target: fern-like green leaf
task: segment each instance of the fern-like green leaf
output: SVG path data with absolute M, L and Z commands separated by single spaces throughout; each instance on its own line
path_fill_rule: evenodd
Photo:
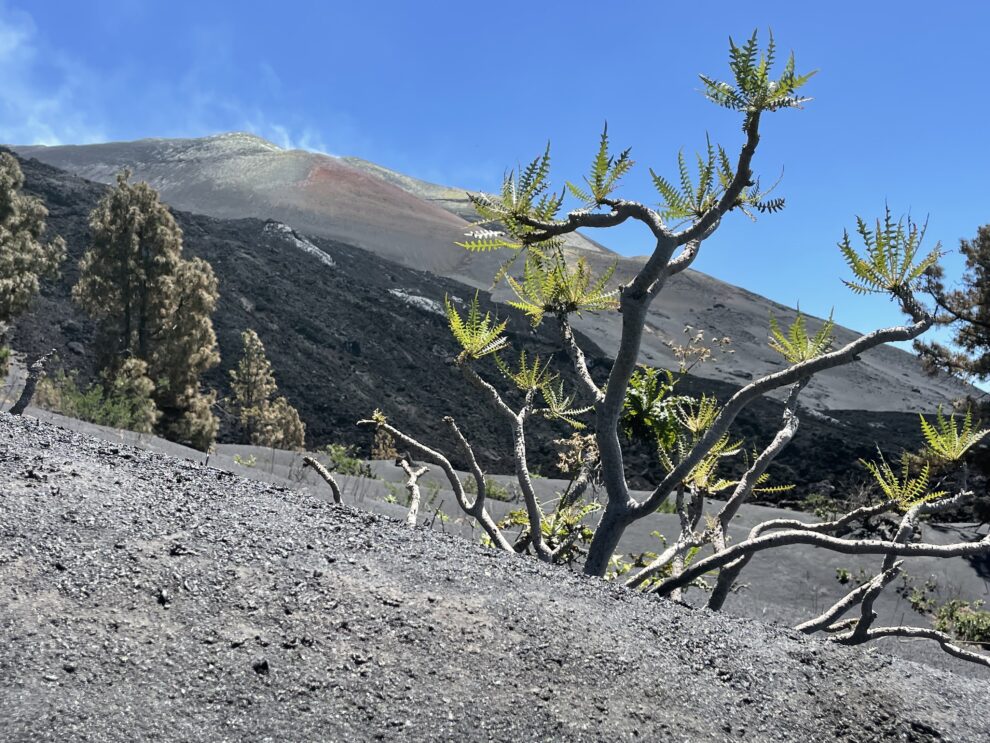
M 634 163 L 630 156 L 630 149 L 626 149 L 616 157 L 610 154 L 607 125 L 606 121 L 601 135 L 599 147 L 593 160 L 589 175 L 584 178 L 589 190 L 586 192 L 581 188 L 570 186 L 570 191 L 589 206 L 599 205 L 610 196 L 617 186 L 619 181 L 632 167 Z M 586 195 L 590 198 L 580 198 Z
M 876 481 L 888 499 L 896 501 L 898 508 L 905 511 L 920 503 L 936 500 L 945 496 L 947 491 L 930 491 L 930 465 L 926 462 L 917 476 L 912 476 L 910 472 L 911 459 L 905 455 L 902 459 L 901 472 L 897 474 L 879 451 L 879 462 L 860 460 Z
M 745 43 L 738 45 L 729 38 L 729 65 L 734 83 L 719 81 L 704 75 L 700 76 L 706 97 L 720 106 L 750 114 L 760 111 L 774 111 L 786 108 L 799 108 L 810 99 L 796 93 L 815 75 L 814 71 L 802 75 L 796 74 L 793 53 L 789 57 L 779 77 L 772 79 L 772 70 L 776 61 L 776 44 L 771 32 L 765 53 L 760 52 L 758 35 L 755 31 Z
M 968 450 L 978 443 L 989 433 L 990 429 L 979 429 L 980 421 L 974 422 L 971 409 L 968 409 L 962 419 L 961 426 L 957 423 L 955 415 L 944 416 L 940 405 L 934 424 L 919 415 L 922 433 L 926 444 L 926 454 L 940 463 L 951 463 L 961 461 Z
M 615 265 L 610 266 L 601 276 L 595 279 L 586 260 L 582 256 L 570 267 L 562 251 L 556 250 L 549 256 L 533 253 L 528 256 L 521 280 L 507 275 L 506 280 L 518 298 L 508 303 L 528 315 L 534 327 L 539 325 L 546 313 L 563 314 L 610 310 L 617 307 L 616 292 L 606 286 L 615 272 Z
M 827 352 L 832 346 L 834 339 L 832 313 L 819 330 L 812 336 L 808 335 L 804 315 L 798 310 L 796 318 L 789 327 L 786 334 L 782 331 L 775 317 L 771 313 L 770 320 L 770 332 L 769 347 L 781 354 L 790 364 L 795 364 L 815 358 Z
M 567 423 L 577 430 L 585 429 L 585 424 L 577 419 L 578 416 L 586 414 L 592 410 L 594 406 L 574 407 L 574 396 L 565 394 L 563 382 L 554 376 L 548 378 L 540 387 L 540 391 L 546 406 L 538 412 L 548 418 L 561 420 Z
M 495 356 L 496 365 L 505 377 L 514 383 L 517 388 L 525 392 L 536 391 L 553 382 L 557 376 L 549 371 L 549 360 L 543 363 L 538 355 L 533 358 L 532 362 L 528 361 L 526 351 L 522 350 L 519 357 L 518 366 L 513 369 L 504 362 L 499 355 Z
M 492 318 L 490 313 L 481 314 L 478 292 L 476 292 L 463 318 L 449 298 L 445 296 L 445 308 L 449 326 L 453 336 L 463 349 L 459 357 L 459 361 L 475 360 L 494 353 L 505 347 L 508 341 L 502 334 L 506 327 L 508 321 L 497 322 L 497 318 Z
M 919 225 L 908 218 L 894 220 L 888 206 L 883 219 L 877 219 L 873 228 L 861 218 L 857 217 L 857 231 L 865 248 L 865 254 L 859 253 L 853 246 L 848 232 L 844 232 L 843 237 L 838 246 L 854 276 L 853 280 L 843 281 L 856 294 L 885 293 L 899 297 L 916 289 L 926 271 L 936 264 L 941 254 L 941 245 L 937 244 L 924 258 L 918 258 L 925 231 L 925 225 Z

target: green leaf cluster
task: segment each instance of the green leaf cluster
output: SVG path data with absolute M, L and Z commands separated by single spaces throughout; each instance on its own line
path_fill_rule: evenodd
M 923 454 L 942 464 L 946 464 L 960 461 L 969 449 L 990 433 L 990 428 L 979 429 L 980 422 L 974 422 L 971 409 L 968 409 L 959 426 L 954 415 L 944 416 L 940 405 L 933 423 L 920 416 L 920 424 L 926 447 Z
M 519 390 L 526 392 L 539 390 L 554 381 L 557 377 L 549 369 L 549 359 L 544 364 L 539 355 L 534 356 L 532 362 L 528 361 L 526 351 L 522 350 L 519 355 L 518 367 L 514 370 L 496 354 L 495 359 L 496 364 L 505 377 L 514 383 Z
M 854 280 L 843 282 L 857 294 L 886 293 L 895 296 L 902 296 L 916 288 L 924 274 L 936 264 L 941 254 L 941 247 L 939 243 L 923 258 L 917 259 L 925 231 L 925 225 L 920 226 L 909 218 L 894 220 L 889 207 L 885 207 L 884 219 L 877 219 L 872 230 L 867 222 L 857 216 L 857 230 L 866 248 L 866 255 L 860 255 L 854 247 L 847 231 L 838 245 L 854 276 Z
M 699 398 L 683 397 L 672 398 L 666 423 L 670 432 L 658 447 L 659 461 L 669 473 L 686 457 L 714 423 L 721 411 L 716 398 L 703 395 Z M 714 443 L 701 460 L 683 479 L 682 484 L 693 492 L 702 492 L 712 495 L 736 486 L 739 481 L 722 476 L 718 471 L 723 460 L 742 454 L 744 458 L 744 469 L 749 469 L 749 457 L 743 448 L 744 439 L 735 439 L 727 432 Z M 769 473 L 764 473 L 755 480 L 753 491 L 765 494 L 774 494 L 792 489 L 794 485 L 763 486 L 770 478 Z
M 502 248 L 519 249 L 523 247 L 525 237 L 536 230 L 523 220 L 529 219 L 547 222 L 556 218 L 563 202 L 564 192 L 551 193 L 549 179 L 551 159 L 549 142 L 544 153 L 536 158 L 518 172 L 510 171 L 504 174 L 500 195 L 476 194 L 467 194 L 479 217 L 478 225 L 502 224 L 510 237 L 492 230 L 472 233 L 474 240 L 455 243 L 473 252 L 484 252 Z
M 518 299 L 507 303 L 526 314 L 535 328 L 540 324 L 547 313 L 557 315 L 590 311 L 603 311 L 618 308 L 617 291 L 606 288 L 615 271 L 615 263 L 595 279 L 586 259 L 582 257 L 576 261 L 573 268 L 569 267 L 566 260 L 560 251 L 554 251 L 551 256 L 532 251 L 527 257 L 522 278 L 518 280 L 511 276 L 506 279 Z
M 498 322 L 489 312 L 481 313 L 478 294 L 477 292 L 468 306 L 466 314 L 463 318 L 449 297 L 445 297 L 445 308 L 450 330 L 462 348 L 458 361 L 475 360 L 494 353 L 505 347 L 509 341 L 502 335 L 506 327 L 507 321 Z
M 743 440 L 733 441 L 728 432 L 715 442 L 702 459 L 688 474 L 682 482 L 692 492 L 699 491 L 714 494 L 734 486 L 737 482 L 718 475 L 718 469 L 722 459 L 733 457 L 742 451 Z M 659 449 L 660 462 L 668 472 L 672 471 L 689 453 L 700 436 L 686 436 L 682 433 L 676 437 L 674 445 L 668 449 Z
M 934 625 L 937 630 L 948 633 L 960 640 L 986 646 L 990 645 L 990 612 L 982 609 L 984 602 L 978 600 L 969 602 L 957 599 L 953 599 L 938 607 L 934 614 Z
M 624 400 L 621 421 L 624 433 L 631 438 L 647 439 L 654 442 L 661 448 L 667 449 L 675 445 L 678 433 L 679 426 L 676 414 L 678 407 L 691 401 L 690 397 L 673 395 L 676 383 L 675 375 L 670 370 L 645 367 L 636 370 L 631 377 Z
M 539 389 L 546 407 L 542 408 L 539 412 L 548 418 L 562 420 L 578 430 L 585 429 L 585 424 L 577 420 L 577 416 L 585 414 L 592 410 L 594 406 L 574 407 L 575 398 L 573 394 L 569 395 L 565 393 L 562 380 L 555 378 L 550 380 Z
M 799 108 L 810 99 L 797 93 L 817 71 L 801 74 L 796 73 L 794 55 L 790 54 L 779 77 L 773 80 L 771 74 L 776 61 L 776 45 L 771 31 L 765 52 L 761 52 L 757 30 L 743 45 L 737 45 L 730 37 L 730 67 L 735 84 L 715 80 L 704 75 L 700 76 L 706 97 L 718 105 L 733 110 L 744 112 L 748 115 L 763 111 L 774 111 L 785 108 Z
M 537 355 L 531 361 L 524 350 L 520 352 L 518 367 L 512 368 L 498 353 L 508 347 L 508 339 L 503 335 L 508 321 L 500 322 L 489 313 L 482 314 L 477 291 L 463 317 L 448 296 L 444 300 L 450 330 L 462 349 L 457 362 L 464 363 L 493 355 L 496 365 L 505 377 L 523 392 L 539 392 L 546 406 L 537 411 L 548 418 L 559 419 L 579 429 L 585 425 L 577 420 L 577 416 L 587 413 L 592 407 L 574 407 L 574 396 L 565 394 L 563 384 L 559 377 L 549 369 L 549 359 L 545 362 Z
M 535 411 L 548 418 L 562 420 L 578 430 L 582 429 L 586 426 L 576 417 L 591 411 L 592 406 L 574 407 L 574 395 L 567 395 L 564 390 L 563 383 L 557 374 L 550 371 L 548 359 L 544 364 L 538 355 L 530 362 L 524 349 L 519 356 L 518 366 L 513 370 L 499 355 L 495 355 L 495 363 L 506 378 L 515 384 L 518 389 L 526 393 L 539 392 L 546 406 Z
M 696 185 L 692 177 L 682 149 L 678 154 L 678 166 L 679 182 L 676 186 L 650 168 L 650 174 L 654 185 L 661 197 L 661 216 L 666 220 L 676 221 L 697 218 L 716 205 L 720 197 L 732 182 L 734 175 L 733 168 L 727 153 L 721 145 L 713 146 L 710 139 L 706 137 L 707 145 L 705 156 L 696 153 L 698 179 Z
M 672 406 L 671 412 L 676 426 L 676 434 L 671 445 L 659 447 L 658 451 L 660 462 L 668 472 L 672 471 L 688 454 L 711 427 L 719 415 L 720 409 L 717 399 L 703 394 L 700 398 L 685 397 Z M 742 451 L 743 440 L 733 441 L 728 432 L 715 442 L 702 459 L 683 480 L 684 485 L 692 489 L 713 493 L 727 488 L 732 482 L 717 475 L 717 469 L 722 459 L 735 456 Z
M 615 190 L 619 181 L 633 166 L 634 162 L 630 157 L 630 149 L 623 150 L 618 156 L 612 155 L 610 151 L 606 122 L 601 135 L 599 148 L 593 160 L 589 175 L 583 177 L 585 186 L 578 186 L 571 182 L 566 183 L 567 190 L 587 207 L 600 206 Z
M 692 176 L 683 151 L 678 152 L 678 181 L 676 185 L 651 169 L 650 173 L 653 184 L 661 198 L 660 215 L 665 220 L 676 222 L 699 218 L 717 205 L 735 177 L 733 166 L 725 149 L 720 145 L 714 145 L 706 135 L 706 150 L 704 155 L 696 153 L 697 182 Z M 766 190 L 761 187 L 759 179 L 755 179 L 753 183 L 741 193 L 732 206 L 738 208 L 754 220 L 753 209 L 761 213 L 774 213 L 783 209 L 785 205 L 785 198 L 767 198 L 776 187 L 776 183 Z
M 912 459 L 908 456 L 902 456 L 900 473 L 896 472 L 879 451 L 879 462 L 860 460 L 873 477 L 887 498 L 896 502 L 899 509 L 905 511 L 918 504 L 935 500 L 947 495 L 946 491 L 930 491 L 930 464 L 926 462 L 916 476 L 911 474 Z
M 834 341 L 832 313 L 818 331 L 813 335 L 809 335 L 806 326 L 805 318 L 798 309 L 796 318 L 785 334 L 781 329 L 775 317 L 771 314 L 770 319 L 770 332 L 769 347 L 781 354 L 790 364 L 795 364 L 815 358 L 829 351 Z
M 601 506 L 598 502 L 580 501 L 569 505 L 561 506 L 559 502 L 556 508 L 541 518 L 540 529 L 543 541 L 551 550 L 567 544 L 556 556 L 556 563 L 572 564 L 583 552 L 583 545 L 589 545 L 593 538 L 595 532 L 583 521 L 590 515 L 600 510 Z M 525 509 L 517 509 L 508 512 L 498 524 L 499 528 L 519 527 L 523 529 L 522 537 L 529 533 L 529 515 Z

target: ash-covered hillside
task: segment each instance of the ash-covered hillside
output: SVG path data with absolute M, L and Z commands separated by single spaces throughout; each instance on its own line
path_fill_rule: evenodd
M 466 541 L 320 500 L 313 493 L 252 482 L 196 464 L 90 438 L 33 420 L 0 415 L 0 735 L 9 743 L 80 740 L 507 741 L 712 741 L 985 743 L 988 683 L 861 649 L 840 647 L 767 625 L 659 601 L 523 557 L 498 554 Z
M 307 444 L 354 443 L 367 453 L 371 436 L 353 425 L 378 407 L 400 426 L 453 453 L 457 451 L 440 419 L 452 414 L 471 439 L 483 464 L 497 472 L 508 471 L 509 434 L 449 362 L 458 352 L 441 311 L 445 295 L 467 301 L 475 290 L 463 284 L 390 262 L 371 252 L 337 241 L 300 234 L 283 224 L 252 219 L 226 220 L 175 211 L 184 234 L 186 252 L 211 262 L 220 281 L 220 300 L 214 318 L 223 363 L 206 377 L 206 383 L 228 395 L 228 373 L 241 354 L 240 332 L 253 327 L 264 342 L 281 390 L 297 408 L 307 426 Z M 55 347 L 66 365 L 91 372 L 94 358 L 93 327 L 68 297 L 78 277 L 78 261 L 88 245 L 88 214 L 106 188 L 31 159 L 22 161 L 27 191 L 43 199 L 50 211 L 49 230 L 66 238 L 69 253 L 58 282 L 46 286 L 31 311 L 17 322 L 12 338 L 16 350 L 32 354 Z M 827 417 L 805 415 L 800 434 L 774 465 L 778 482 L 812 483 L 846 473 L 858 458 L 873 456 L 877 442 L 890 452 L 920 444 L 916 416 L 908 414 L 838 411 Z M 755 445 L 767 441 L 779 425 L 781 404 L 767 398 L 754 404 L 739 417 L 736 429 Z M 510 311 L 509 337 L 514 345 L 547 356 L 560 347 L 551 327 L 535 330 Z M 545 473 L 552 473 L 556 459 L 551 441 L 568 430 L 534 419 L 529 438 L 533 463 Z M 633 484 L 644 484 L 658 464 L 645 452 L 632 452 L 628 462 Z M 687 379 L 683 388 L 686 392 L 712 391 L 725 399 L 737 387 L 713 380 Z M 605 375 L 608 364 L 601 351 L 585 338 L 595 375 Z M 571 382 L 567 364 L 559 365 L 566 382 Z M 230 440 L 230 425 L 221 430 L 221 440 Z
M 75 146 L 17 147 L 18 152 L 99 182 L 112 183 L 117 172 L 126 167 L 161 191 L 164 201 L 179 209 L 225 219 L 250 217 L 280 220 L 301 232 L 357 246 L 402 265 L 484 289 L 490 286 L 493 275 L 505 256 L 498 253 L 469 253 L 453 244 L 464 237 L 473 218 L 464 190 L 421 181 L 366 161 L 298 150 L 285 150 L 257 136 L 244 133 L 230 133 L 197 139 L 154 139 Z M 768 316 L 772 312 L 783 324 L 792 321 L 795 311 L 744 289 L 690 269 L 672 278 L 649 310 L 642 345 L 641 361 L 658 366 L 675 364 L 665 340 L 679 337 L 685 325 L 733 339 L 734 355 L 698 371 L 704 377 L 731 384 L 773 371 L 783 362 L 766 344 Z M 915 355 L 886 345 L 864 355 L 860 363 L 835 369 L 815 377 L 801 396 L 806 405 L 823 410 L 929 411 L 971 391 L 951 379 L 926 377 Z M 645 257 L 621 257 L 590 239 L 608 235 L 594 230 L 587 235 L 572 235 L 566 243 L 570 252 L 586 259 L 596 275 L 616 264 L 615 284 L 627 283 L 643 265 Z M 621 317 L 615 312 L 573 318 L 574 325 L 607 354 L 615 354 L 621 332 Z M 842 345 L 855 337 L 854 331 L 837 326 L 836 341 Z M 821 278 L 833 282 L 838 301 L 847 296 L 838 276 Z M 503 284 L 493 295 L 501 303 L 514 297 Z M 653 251 L 653 241 L 645 234 L 642 253 Z

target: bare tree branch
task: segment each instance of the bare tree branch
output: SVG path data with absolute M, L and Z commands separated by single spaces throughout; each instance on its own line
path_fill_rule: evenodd
M 930 639 L 938 642 L 945 652 L 957 658 L 990 667 L 990 656 L 972 652 L 958 646 L 952 637 L 935 629 L 903 626 L 892 626 L 869 629 L 862 642 L 885 637 L 896 637 L 914 639 Z M 852 632 L 851 634 L 838 636 L 834 639 L 840 642 L 846 642 L 852 640 Z
M 414 469 L 411 465 L 408 457 L 404 456 L 397 459 L 396 462 L 403 470 L 407 477 L 406 486 L 410 496 L 409 509 L 406 518 L 406 524 L 409 526 L 415 526 L 417 521 L 421 497 L 420 489 L 418 483 L 419 478 L 430 470 L 425 465 Z
M 476 496 L 474 504 L 469 508 L 462 507 L 466 511 L 484 509 L 487 493 L 487 485 L 484 474 L 478 463 L 472 448 L 451 416 L 445 416 L 443 421 L 451 430 L 469 464 L 469 468 L 476 484 Z
M 638 202 L 616 199 L 604 199 L 601 204 L 612 209 L 607 213 L 582 209 L 569 212 L 565 220 L 552 222 L 540 221 L 526 215 L 513 215 L 517 221 L 538 231 L 523 236 L 524 243 L 541 242 L 551 238 L 571 233 L 581 228 L 603 228 L 616 226 L 632 218 L 645 224 L 658 239 L 671 237 L 659 216 L 655 211 Z
M 660 292 L 669 278 L 684 271 L 692 264 L 699 253 L 704 237 L 687 243 L 683 248 L 680 254 L 668 261 L 666 265 L 648 289 L 648 295 L 651 302 Z
M 801 391 L 810 380 L 807 378 L 794 384 L 788 396 L 783 413 L 783 425 L 769 445 L 760 454 L 749 469 L 742 477 L 716 518 L 714 541 L 716 550 L 724 550 L 727 545 L 728 526 L 737 514 L 740 507 L 750 496 L 755 486 L 777 455 L 790 443 L 797 431 L 800 419 L 796 416 L 797 400 Z M 739 560 L 725 567 L 719 574 L 708 600 L 708 607 L 713 610 L 721 609 L 739 573 L 748 561 Z
M 566 350 L 577 374 L 579 383 L 585 395 L 595 403 L 601 402 L 604 398 L 604 393 L 594 382 L 588 369 L 585 354 L 578 344 L 566 313 L 559 313 L 557 318 L 561 336 Z
M 341 495 L 341 491 L 338 484 L 333 476 L 320 462 L 313 458 L 305 455 L 303 459 L 304 466 L 308 466 L 314 469 L 329 486 L 331 490 L 334 503 L 339 504 L 342 502 Z
M 890 568 L 875 576 L 869 581 L 854 589 L 819 616 L 808 620 L 795 626 L 795 630 L 808 634 L 827 629 L 848 610 L 859 603 L 866 594 L 877 586 L 883 587 L 896 578 L 904 561 L 896 561 Z
M 462 484 L 449 460 L 440 452 L 424 445 L 415 439 L 389 424 L 373 420 L 360 420 L 357 425 L 375 426 L 387 431 L 396 440 L 411 449 L 421 457 L 441 467 L 449 482 L 459 505 L 464 512 L 475 518 L 495 545 L 502 550 L 515 553 L 512 546 L 505 538 L 485 509 L 483 498 L 476 499 L 474 503 L 469 503 Z
M 543 513 L 534 491 L 528 465 L 525 434 L 525 422 L 531 411 L 535 390 L 527 390 L 525 403 L 518 413 L 512 410 L 504 401 L 496 388 L 486 381 L 468 364 L 462 364 L 461 368 L 467 379 L 487 396 L 491 405 L 510 421 L 513 439 L 513 458 L 515 472 L 526 506 L 530 529 L 530 537 L 533 548 L 539 558 L 546 561 L 551 559 L 551 552 L 543 540 L 542 529 Z
M 978 541 L 940 545 L 924 543 L 903 543 L 879 540 L 846 540 L 806 530 L 791 529 L 773 533 L 738 543 L 719 553 L 691 564 L 681 576 L 670 578 L 656 590 L 658 594 L 667 595 L 676 588 L 686 585 L 703 574 L 727 565 L 737 558 L 781 546 L 803 544 L 825 548 L 844 554 L 879 554 L 884 555 L 949 557 L 978 555 L 990 552 L 990 535 Z

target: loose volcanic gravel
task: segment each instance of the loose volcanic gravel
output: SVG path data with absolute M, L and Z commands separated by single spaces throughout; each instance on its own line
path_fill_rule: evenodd
M 343 741 L 388 740 L 515 741 L 990 741 L 990 684 L 872 652 L 839 647 L 765 625 L 655 600 L 533 560 L 497 554 L 462 539 L 404 525 L 392 520 L 172 458 L 110 444 L 32 420 L 0 415 L 0 741 Z

